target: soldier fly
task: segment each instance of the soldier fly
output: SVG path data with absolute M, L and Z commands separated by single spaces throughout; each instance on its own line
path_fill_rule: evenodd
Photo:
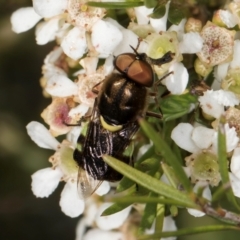
M 130 158 L 123 155 L 124 150 L 128 147 L 134 134 L 138 131 L 139 127 L 137 117 L 143 117 L 148 114 L 147 109 L 148 88 L 153 86 L 154 82 L 154 74 L 151 63 L 158 64 L 163 64 L 172 61 L 173 54 L 169 52 L 159 59 L 151 59 L 145 54 L 140 54 L 132 47 L 135 53 L 125 53 L 120 55 L 115 58 L 114 63 L 115 68 L 114 72 L 103 81 L 102 86 L 95 100 L 86 136 L 84 138 L 81 134 L 78 139 L 78 147 L 75 149 L 73 157 L 79 166 L 78 183 L 78 189 L 81 195 L 85 198 L 92 194 L 100 185 L 105 180 L 113 182 L 121 179 L 122 175 L 106 164 L 102 158 L 102 154 L 110 155 L 130 165 Z

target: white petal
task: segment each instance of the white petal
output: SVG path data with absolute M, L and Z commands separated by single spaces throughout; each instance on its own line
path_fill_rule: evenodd
M 240 179 L 240 147 L 238 147 L 234 149 L 233 156 L 232 155 L 230 167 L 231 171 L 234 175 Z
M 217 104 L 220 104 L 227 107 L 232 106 L 238 105 L 239 103 L 239 101 L 235 94 L 233 92 L 220 89 L 221 90 L 212 91 L 211 93 L 211 97 L 219 103 Z
M 212 129 L 201 126 L 198 126 L 193 129 L 192 135 L 192 139 L 197 146 L 201 149 L 206 149 L 210 147 L 212 143 L 214 134 L 216 132 Z
M 236 177 L 233 173 L 229 173 L 229 176 L 232 189 L 235 196 L 240 198 L 240 179 Z
M 166 7 L 166 11 L 164 16 L 161 18 L 156 19 L 150 18 L 150 22 L 151 26 L 155 29 L 156 32 L 165 31 L 166 31 L 167 25 L 168 12 L 169 12 L 170 1 L 168 1 L 165 7 Z
M 230 128 L 228 123 L 224 125 L 226 133 L 226 140 L 227 152 L 230 152 L 235 149 L 239 141 L 235 127 L 232 127 Z
M 99 205 L 96 201 L 96 199 L 90 197 L 86 200 L 86 204 L 84 216 L 85 222 L 87 226 L 91 226 L 95 225 L 95 220 L 98 213 Z
M 182 63 L 176 62 L 174 64 L 173 63 L 169 69 L 169 72 L 173 71 L 173 74 L 171 74 L 165 79 L 165 83 L 168 90 L 173 94 L 182 94 L 186 88 L 188 81 L 188 77 L 189 77 L 187 69 L 186 69 Z
M 82 59 L 81 58 L 80 63 L 85 70 L 85 73 L 88 75 L 93 74 L 95 73 L 97 68 L 98 62 L 99 59 L 96 57 L 86 57 Z
M 78 216 L 83 213 L 83 212 L 85 205 L 84 200 L 79 197 L 77 189 L 77 184 L 76 182 L 68 181 L 65 185 L 63 191 L 62 189 L 61 195 L 60 204 L 62 212 L 63 212 L 68 216 L 73 218 Z
M 234 127 L 229 128 L 229 124 L 228 123 L 224 125 L 226 137 L 226 148 L 227 152 L 231 152 L 234 148 L 235 149 L 239 141 L 239 137 L 238 139 L 236 131 Z M 218 146 L 218 134 L 216 131 L 213 138 L 213 146 L 212 146 L 214 151 L 217 152 Z
M 103 20 L 99 20 L 93 25 L 92 30 L 92 36 L 91 34 L 92 43 L 96 51 L 101 54 L 102 57 L 108 57 L 122 40 L 123 37 L 121 31 L 115 26 L 111 23 Z
M 191 124 L 187 123 L 180 123 L 174 128 L 171 134 L 171 137 L 178 146 L 187 151 L 192 153 L 197 152 L 200 150 L 195 144 L 192 139 L 193 126 Z
M 26 126 L 28 134 L 30 137 L 38 146 L 43 148 L 57 150 L 59 143 L 49 132 L 45 127 L 44 125 L 38 122 L 32 121 Z
M 57 187 L 61 178 L 63 175 L 62 171 L 58 168 L 54 169 L 50 168 L 44 168 L 46 169 L 42 169 L 36 172 L 31 176 L 32 178 L 32 182 L 31 184 L 33 193 L 38 197 L 42 198 L 44 197 L 48 197 Z
M 51 64 L 49 65 L 55 64 L 58 59 L 59 59 L 63 52 L 61 47 L 55 47 L 54 50 L 53 50 L 46 56 L 44 60 L 44 64 Z
M 217 81 L 221 82 L 227 75 L 229 64 L 230 63 L 225 63 L 217 65 L 214 69 L 214 76 Z
M 76 235 L 75 240 L 82 240 L 83 238 L 83 236 L 86 230 L 86 226 L 87 227 L 85 222 L 85 218 L 81 218 L 76 227 Z
M 62 47 L 65 54 L 71 58 L 75 60 L 77 60 L 82 57 L 85 52 L 86 52 L 87 46 L 86 38 L 85 34 L 85 30 L 77 27 L 74 27 L 74 28 L 70 30 L 66 36 L 64 38 L 61 44 L 61 48 Z
M 33 0 L 33 5 L 34 9 L 39 15 L 43 17 L 48 18 L 64 13 L 67 8 L 68 0 Z
M 123 233 L 115 231 L 106 231 L 99 229 L 90 229 L 83 238 L 82 240 L 124 240 L 125 238 L 123 234 Z
M 24 7 L 26 8 L 21 8 L 17 10 L 11 15 L 11 19 L 10 19 L 12 26 L 12 30 L 17 33 L 25 32 L 26 31 L 32 28 L 42 17 L 37 14 L 32 7 Z
M 104 65 L 104 75 L 107 76 L 112 73 L 113 69 L 114 69 L 113 60 L 114 60 L 113 55 L 110 55 L 110 56 L 106 58 Z
M 186 18 L 182 19 L 181 22 L 177 25 L 171 25 L 171 27 L 167 30 L 170 31 L 175 31 L 177 34 L 179 42 L 180 41 L 181 41 L 183 37 L 185 24 L 187 20 Z
M 233 28 L 237 23 L 237 19 L 235 17 L 230 11 L 226 10 L 219 10 L 219 14 L 221 19 L 225 25 L 229 28 Z
M 114 56 L 118 56 L 120 54 L 128 52 L 133 52 L 133 51 L 130 46 L 136 47 L 138 43 L 138 36 L 130 30 L 126 29 L 125 29 L 121 30 L 121 32 L 123 37 L 122 40 L 119 44 L 115 49 L 113 53 Z M 139 48 L 138 50 L 140 50 Z
M 211 201 L 212 197 L 210 189 L 207 183 L 206 182 L 202 182 L 201 181 L 197 182 L 193 189 L 194 192 L 196 193 L 200 187 L 204 187 L 203 193 L 202 196 L 208 200 Z M 191 215 L 195 217 L 201 217 L 205 215 L 205 213 L 199 210 L 193 209 L 188 208 L 187 210 L 189 213 Z
M 189 214 L 195 217 L 201 217 L 205 215 L 205 213 L 201 211 L 194 209 L 192 209 L 188 208 L 187 210 Z
M 240 65 L 240 57 L 239 59 L 240 51 L 240 40 L 238 39 L 234 41 L 233 57 L 233 59 L 230 64 L 231 68 L 238 68 Z
M 70 110 L 68 115 L 73 118 L 76 118 L 78 115 L 79 121 L 80 119 L 80 118 L 86 114 L 89 108 L 90 107 L 86 105 L 82 103 L 83 104 L 79 104 L 77 107 L 73 108 Z
M 166 216 L 165 218 L 164 216 L 163 227 L 162 231 L 164 232 L 167 231 L 176 231 L 177 229 L 175 222 L 172 217 L 173 216 Z M 174 240 L 178 238 L 176 237 L 169 237 L 165 238 L 161 238 L 161 240 Z
M 36 40 L 37 44 L 42 45 L 43 45 L 55 39 L 56 32 L 59 30 L 59 18 L 53 18 L 48 21 L 42 22 L 39 24 L 37 26 L 35 34 L 36 36 Z
M 65 76 L 56 74 L 49 78 L 45 90 L 51 95 L 57 97 L 64 97 L 76 95 L 78 92 L 78 88 L 76 84 L 68 78 Z
M 200 103 L 200 105 L 203 111 L 207 114 L 216 118 L 219 118 L 224 111 L 224 106 L 218 103 L 214 97 L 213 99 L 213 90 L 207 90 L 204 94 L 204 95 L 199 97 L 198 99 Z
M 67 137 L 67 140 L 71 142 L 75 147 L 77 143 L 77 140 L 81 132 L 82 128 L 83 127 L 73 127 L 68 133 L 66 139 Z
M 127 218 L 131 209 L 131 206 L 130 206 L 119 212 L 108 216 L 101 216 L 102 212 L 112 204 L 110 203 L 103 203 L 100 208 L 99 211 L 98 215 L 96 218 L 96 223 L 99 228 L 103 230 L 109 230 L 113 229 L 118 228 L 122 225 Z
M 149 19 L 148 15 L 152 13 L 153 9 L 154 8 L 148 8 L 144 6 L 140 6 L 142 7 L 136 7 L 134 8 L 137 20 L 138 25 L 143 25 L 148 24 L 149 20 Z
M 100 186 L 100 187 L 94 192 L 100 196 L 102 196 L 107 193 L 108 193 L 110 189 L 110 185 L 109 182 L 105 181 L 103 181 L 103 182 Z
M 181 42 L 179 44 L 179 49 L 181 53 L 185 53 L 190 54 L 196 53 L 200 51 L 201 51 L 203 44 L 203 40 L 199 33 L 195 32 L 191 32 L 183 34 L 183 38 Z

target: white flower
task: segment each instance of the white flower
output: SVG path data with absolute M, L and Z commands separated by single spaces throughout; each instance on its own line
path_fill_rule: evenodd
M 35 32 L 36 38 L 36 40 L 37 44 L 42 45 L 43 45 L 49 42 L 54 40 L 56 36 L 57 31 L 58 33 L 60 22 L 59 24 L 60 18 L 58 17 L 54 17 L 56 18 L 53 18 L 48 21 L 42 22 L 37 25 L 36 30 L 36 34 Z
M 173 71 L 171 72 L 174 72 L 168 76 L 164 81 L 168 90 L 173 94 L 182 94 L 186 88 L 188 81 L 189 75 L 187 70 L 182 63 L 176 62 L 169 67 L 169 72 Z
M 95 49 L 100 55 L 102 57 L 108 57 L 122 40 L 122 34 L 120 30 L 110 22 L 101 20 L 99 20 L 93 25 L 92 29 L 92 33 L 91 37 L 92 43 Z
M 224 126 L 226 138 L 226 151 L 228 152 L 232 152 L 230 151 L 234 150 L 237 145 L 239 141 L 239 139 L 237 135 L 235 127 L 232 127 L 230 128 L 228 123 L 227 122 Z M 213 151 L 217 152 L 218 146 L 218 135 L 216 131 L 213 138 Z
M 49 18 L 60 14 L 64 13 L 67 8 L 67 6 L 68 0 L 33 0 L 33 7 L 36 12 L 37 13 L 41 16 L 45 18 Z
M 234 150 L 231 160 L 230 168 L 232 173 L 237 177 L 238 177 L 240 181 L 240 147 L 236 147 Z
M 162 232 L 171 231 L 176 231 L 177 229 L 175 222 L 172 217 L 173 216 L 168 216 L 164 217 L 163 223 Z M 154 221 L 151 228 L 146 230 L 145 233 L 148 234 L 154 234 L 155 230 L 155 221 Z M 166 238 L 161 238 L 161 240 L 174 240 L 177 238 L 175 237 L 170 237 Z
M 166 31 L 167 25 L 168 14 L 169 10 L 170 2 L 169 0 L 165 6 L 166 7 L 166 11 L 163 17 L 156 19 L 150 18 L 150 22 L 151 26 L 155 29 L 156 32 L 165 31 Z
M 144 25 L 149 23 L 149 19 L 148 15 L 151 14 L 153 9 L 152 8 L 148 8 L 144 6 L 140 6 L 142 7 L 138 7 L 134 8 L 135 14 L 136 14 L 137 22 L 140 25 Z
M 60 144 L 49 132 L 42 124 L 34 121 L 32 121 L 26 126 L 28 134 L 31 138 L 38 146 L 43 148 L 57 150 L 58 145 Z
M 174 128 L 171 134 L 171 138 L 173 139 L 175 143 L 183 149 L 189 152 L 198 152 L 200 149 L 195 143 L 192 138 L 193 130 L 194 129 L 192 125 L 188 123 L 180 123 Z
M 98 211 L 98 213 L 95 219 L 97 225 L 100 229 L 105 230 L 109 230 L 113 229 L 118 228 L 124 223 L 128 216 L 130 212 L 131 208 L 131 206 L 128 207 L 121 211 L 111 215 L 107 216 L 101 216 L 102 212 L 112 204 L 110 203 L 103 203 L 100 207 Z
M 218 10 L 219 14 L 220 17 L 224 24 L 229 28 L 233 28 L 237 23 L 237 19 L 235 17 L 230 11 L 226 10 Z
M 183 34 L 183 38 L 181 42 L 179 44 L 179 48 L 181 53 L 186 53 L 190 54 L 199 52 L 201 49 L 203 45 L 203 40 L 200 35 L 199 33 L 195 32 L 188 32 L 190 33 Z
M 45 90 L 51 95 L 55 97 L 65 97 L 70 96 L 77 95 L 78 91 L 78 88 L 76 84 L 71 80 L 67 77 L 63 75 L 57 74 L 55 74 L 48 79 L 47 84 Z
M 78 216 L 83 213 L 85 205 L 84 200 L 80 198 L 77 190 L 77 186 L 76 182 L 72 182 L 71 180 L 65 184 L 64 188 L 61 193 L 60 204 L 61 210 L 68 216 L 73 218 Z
M 78 27 L 75 27 L 68 32 L 68 33 L 63 39 L 61 46 L 65 54 L 71 58 L 75 60 L 77 60 L 82 57 L 85 52 L 86 52 L 87 46 L 86 38 L 85 34 L 85 30 Z
M 35 196 L 40 198 L 47 197 L 56 189 L 59 183 L 59 182 L 63 175 L 62 171 L 58 168 L 53 169 L 51 168 L 47 168 L 39 170 L 32 175 L 32 182 L 31 187 L 32 185 L 32 190 Z
M 66 178 L 64 169 L 61 165 L 57 165 L 54 169 L 48 168 L 42 169 L 36 172 L 32 176 L 32 190 L 34 194 L 38 197 L 48 197 L 57 187 L 59 182 L 62 178 Z M 80 215 L 83 211 L 84 205 L 84 201 L 78 195 L 76 178 L 77 176 L 77 172 L 75 169 L 75 182 L 71 177 L 67 182 L 61 194 L 60 205 L 63 212 L 67 215 L 71 217 L 76 217 Z M 37 143 L 39 146 L 56 150 L 59 145 L 55 138 L 52 137 L 47 130 L 42 124 L 35 122 L 31 122 L 27 127 L 28 133 L 31 137 L 33 141 Z
M 197 182 L 193 189 L 194 192 L 197 193 L 199 188 L 204 188 L 202 195 L 204 198 L 210 201 L 212 199 L 211 192 L 209 187 L 206 183 L 205 181 L 205 183 L 200 181 L 201 182 Z M 201 211 L 194 209 L 192 209 L 188 208 L 187 210 L 189 214 L 195 217 L 201 217 L 205 215 L 205 213 Z
M 233 106 L 239 104 L 239 101 L 235 95 L 235 94 L 229 91 L 219 90 L 214 91 L 212 90 L 207 90 L 204 94 L 203 96 L 199 97 L 199 99 L 200 105 L 205 113 L 216 118 L 219 118 L 224 112 L 224 107 Z
M 11 19 L 12 29 L 14 32 L 19 33 L 24 32 L 32 28 L 42 17 L 37 14 L 32 7 L 24 7 L 26 8 L 21 8 L 17 10 L 11 15 Z
M 90 230 L 84 235 L 83 239 L 75 239 L 78 240 L 94 240 L 92 239 L 99 240 L 124 240 L 125 238 L 123 234 L 123 233 L 116 231 L 109 231 L 98 229 L 95 228 Z
M 240 198 L 240 180 L 239 178 L 235 176 L 236 175 L 230 172 L 229 175 L 229 177 L 231 185 L 233 192 L 236 197 Z

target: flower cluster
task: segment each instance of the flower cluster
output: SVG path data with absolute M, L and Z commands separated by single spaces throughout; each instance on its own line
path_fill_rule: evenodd
M 37 122 L 32 122 L 27 125 L 27 131 L 32 140 L 40 147 L 56 151 L 49 159 L 53 167 L 40 170 L 32 175 L 32 191 L 38 197 L 48 197 L 57 187 L 60 180 L 66 182 L 61 194 L 60 205 L 63 212 L 70 217 L 76 217 L 82 214 L 86 215 L 79 224 L 77 232 L 78 239 L 95 239 L 95 236 L 104 236 L 100 239 L 124 239 L 123 230 L 124 221 L 129 217 L 131 207 L 111 216 L 105 217 L 100 217 L 101 212 L 107 207 L 101 204 L 95 194 L 86 201 L 80 198 L 77 189 L 78 167 L 73 158 L 73 154 L 79 134 L 87 129 L 84 125 L 73 127 L 68 125 L 75 124 L 86 114 L 91 112 L 96 95 L 92 92 L 92 88 L 105 79 L 114 69 L 113 60 L 118 54 L 133 52 L 131 46 L 141 53 L 146 53 L 151 59 L 158 59 L 168 52 L 174 53 L 172 61 L 163 65 L 152 65 L 159 80 L 164 74 L 172 73 L 161 82 L 171 95 L 181 95 L 187 93 L 190 77 L 184 61 L 186 56 L 195 56 L 194 67 L 195 72 L 204 79 L 214 71 L 214 80 L 210 90 L 204 91 L 198 98 L 198 105 L 205 119 L 212 122 L 211 128 L 196 122 L 179 123 L 173 130 L 171 137 L 178 146 L 192 154 L 185 158 L 186 171 L 197 191 L 198 187 L 205 187 L 204 197 L 211 200 L 211 194 L 209 186 L 217 186 L 221 180 L 218 162 L 218 130 L 219 120 L 223 115 L 226 120 L 225 129 L 230 165 L 229 174 L 234 194 L 240 198 L 240 180 L 239 109 L 240 91 L 238 91 L 240 67 L 240 41 L 236 32 L 232 28 L 240 25 L 239 12 L 240 6 L 239 1 L 234 1 L 224 10 L 220 10 L 215 13 L 212 20 L 204 23 L 194 18 L 182 19 L 178 25 L 172 25 L 167 29 L 167 22 L 170 5 L 170 0 L 166 5 L 166 10 L 164 16 L 158 19 L 149 17 L 153 10 L 144 6 L 135 8 L 128 12 L 131 17 L 131 21 L 126 29 L 113 19 L 108 17 L 106 9 L 87 6 L 87 1 L 79 0 L 33 0 L 33 7 L 22 8 L 13 13 L 11 19 L 13 31 L 20 33 L 28 30 L 36 24 L 36 42 L 40 45 L 56 40 L 57 46 L 46 56 L 42 70 L 41 84 L 44 95 L 52 99 L 52 103 L 43 111 L 41 115 L 49 129 Z M 111 191 L 109 182 L 103 182 L 95 193 L 102 195 Z M 65 134 L 66 138 L 60 143 L 55 137 Z M 96 226 L 87 233 L 83 238 L 85 227 Z M 203 214 L 189 210 L 190 213 L 199 216 Z M 111 231 L 118 228 L 122 231 Z M 191 104 L 189 112 L 193 109 Z

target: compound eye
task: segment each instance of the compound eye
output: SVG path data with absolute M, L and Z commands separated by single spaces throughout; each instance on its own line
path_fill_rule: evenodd
M 126 74 L 128 71 L 129 66 L 136 60 L 136 55 L 131 53 L 127 53 L 129 54 L 122 54 L 116 57 L 114 62 L 115 64 L 115 66 L 119 72 Z
M 151 87 L 153 84 L 154 79 L 153 75 L 153 71 L 151 65 L 146 62 L 139 60 L 135 60 L 129 67 L 127 72 L 127 76 L 134 81 L 146 87 Z

